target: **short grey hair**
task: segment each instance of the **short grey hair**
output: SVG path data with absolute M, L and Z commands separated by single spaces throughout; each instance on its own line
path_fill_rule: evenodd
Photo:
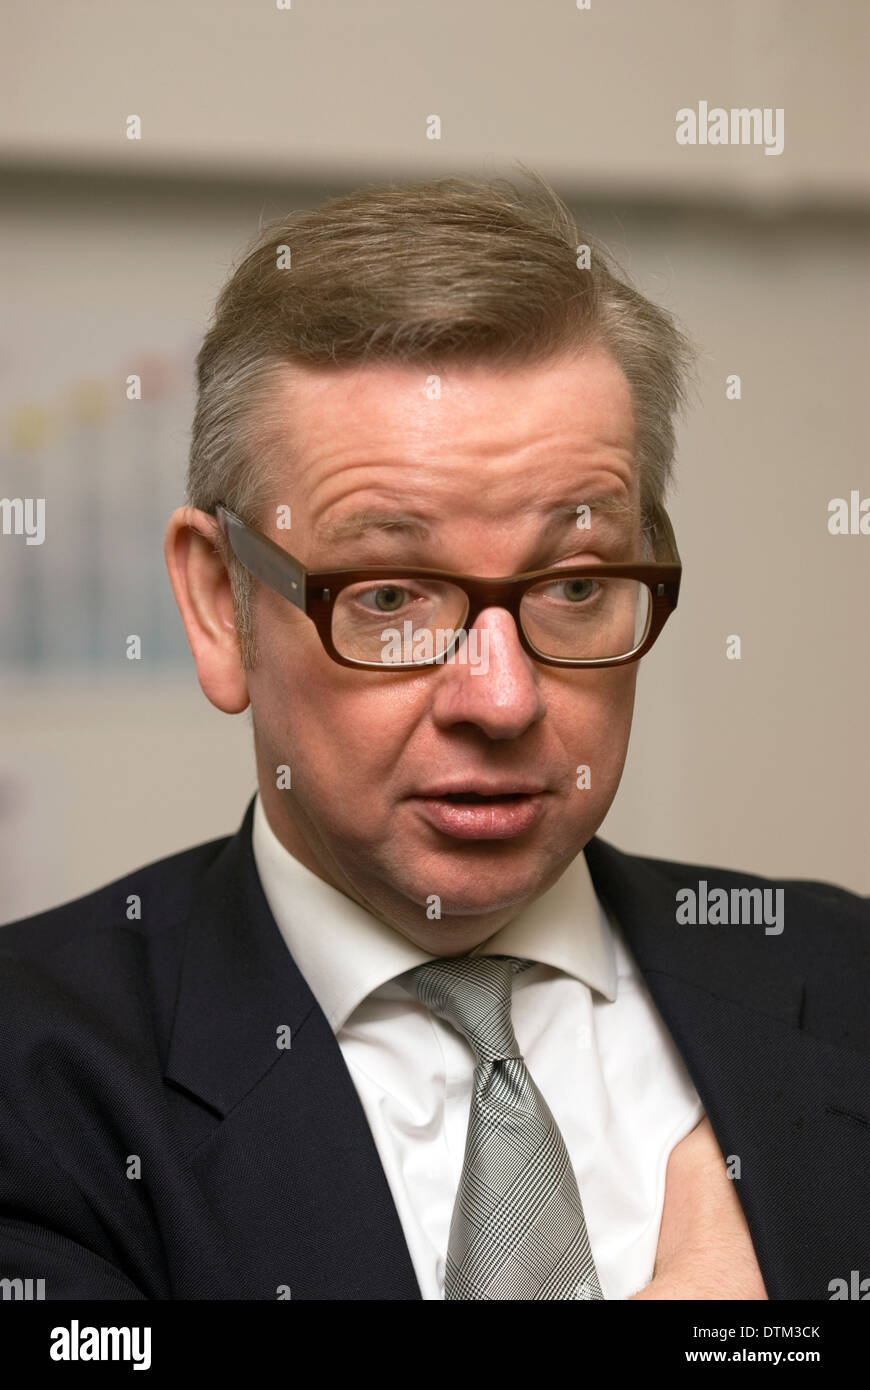
M 639 294 L 599 242 L 578 229 L 566 205 L 544 179 L 532 173 L 526 190 L 505 179 L 481 180 L 457 177 L 365 187 L 307 210 L 295 211 L 262 227 L 219 295 L 197 359 L 197 397 L 188 470 L 187 504 L 210 513 L 220 501 L 253 526 L 260 526 L 280 480 L 272 465 L 281 442 L 281 423 L 273 408 L 288 367 L 385 363 L 437 367 L 450 364 L 535 365 L 567 351 L 604 347 L 623 371 L 631 390 L 636 430 L 636 461 L 644 519 L 663 504 L 675 453 L 674 417 L 684 407 L 697 350 L 671 313 Z M 256 663 L 251 579 L 220 536 L 217 541 L 230 575 L 242 660 L 248 669 Z

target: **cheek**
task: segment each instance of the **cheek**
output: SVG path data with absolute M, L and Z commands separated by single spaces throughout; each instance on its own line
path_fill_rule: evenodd
M 636 664 L 611 670 L 591 671 L 577 677 L 577 683 L 572 689 L 562 690 L 557 716 L 560 740 L 575 765 L 584 764 L 590 768 L 592 788 L 612 794 L 620 776 L 626 755 L 632 720 L 637 673 Z
M 339 803 L 358 815 L 363 804 L 377 799 L 379 787 L 389 786 L 392 772 L 425 712 L 426 692 L 421 677 L 387 680 L 381 675 L 353 671 L 332 661 L 323 651 L 306 649 L 303 663 L 297 643 L 291 659 L 264 661 L 248 682 L 258 739 L 270 764 L 290 763 L 297 789 L 315 801 L 328 802 L 339 788 L 345 792 Z
M 636 663 L 603 674 L 600 702 L 603 721 L 615 739 L 622 738 L 627 739 L 633 713 L 638 669 Z

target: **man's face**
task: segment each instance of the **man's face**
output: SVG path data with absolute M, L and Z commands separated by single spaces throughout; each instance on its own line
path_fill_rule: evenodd
M 259 663 L 248 675 L 262 800 L 274 832 L 297 858 L 435 955 L 461 953 L 479 944 L 553 883 L 599 827 L 619 784 L 629 737 L 637 666 L 576 670 L 541 665 L 523 651 L 511 615 L 494 607 L 482 612 L 474 626 L 488 630 L 488 671 L 453 661 L 414 672 L 346 669 L 326 655 L 312 622 L 275 592 L 257 585 L 254 612 Z M 292 530 L 278 530 L 274 512 L 261 528 L 312 570 L 376 565 L 421 566 L 491 577 L 562 564 L 641 558 L 638 486 L 633 467 L 633 416 L 628 382 L 609 357 L 599 352 L 525 368 L 461 367 L 441 372 L 440 397 L 432 399 L 424 370 L 386 365 L 337 369 L 287 369 L 287 460 L 276 498 L 292 508 Z M 459 807 L 437 794 L 448 784 L 520 789 L 512 804 Z M 593 510 L 589 530 L 577 527 L 577 507 L 603 495 L 625 505 L 625 514 Z M 278 789 L 276 768 L 290 765 L 291 788 Z M 577 788 L 579 766 L 589 766 L 591 786 Z M 441 920 L 426 912 L 434 894 L 440 899 Z

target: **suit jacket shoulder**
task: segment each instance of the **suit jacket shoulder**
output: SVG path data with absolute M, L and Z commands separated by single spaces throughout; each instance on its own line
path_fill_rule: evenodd
M 806 879 L 777 879 L 735 870 L 627 854 L 596 838 L 585 849 L 598 894 L 612 905 L 641 968 L 696 981 L 716 995 L 758 1005 L 800 992 L 798 1016 L 803 1029 L 841 1045 L 870 1049 L 870 1011 L 865 1007 L 870 985 L 870 899 L 830 883 Z
M 149 1159 L 146 1138 L 155 1141 L 154 1115 L 167 1049 L 188 920 L 200 882 L 228 840 L 215 840 L 142 867 L 93 892 L 0 929 L 0 1050 L 4 1058 L 0 1105 L 0 1275 L 46 1279 L 48 1298 L 137 1298 L 166 1296 L 166 1253 L 147 1209 L 153 1195 L 150 1182 L 129 1175 Z M 137 1106 L 143 1125 L 130 1123 Z
M 253 800 L 237 833 L 145 866 L 85 897 L 0 929 L 0 1045 L 5 1059 L 0 1088 L 0 1277 L 45 1279 L 46 1299 L 420 1299 L 420 1294 L 398 1216 L 360 1102 L 331 1029 L 284 944 L 262 892 L 251 848 Z

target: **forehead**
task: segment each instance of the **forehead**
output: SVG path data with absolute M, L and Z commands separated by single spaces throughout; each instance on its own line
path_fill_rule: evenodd
M 389 364 L 339 368 L 289 368 L 274 397 L 273 469 L 280 499 L 295 503 L 294 517 L 314 529 L 331 531 L 372 507 L 414 505 L 430 510 L 433 521 L 481 518 L 491 523 L 535 512 L 538 506 L 600 496 L 602 510 L 612 512 L 636 504 L 635 433 L 630 386 L 617 364 L 602 350 L 530 366 L 496 368 L 481 364 L 432 369 Z

